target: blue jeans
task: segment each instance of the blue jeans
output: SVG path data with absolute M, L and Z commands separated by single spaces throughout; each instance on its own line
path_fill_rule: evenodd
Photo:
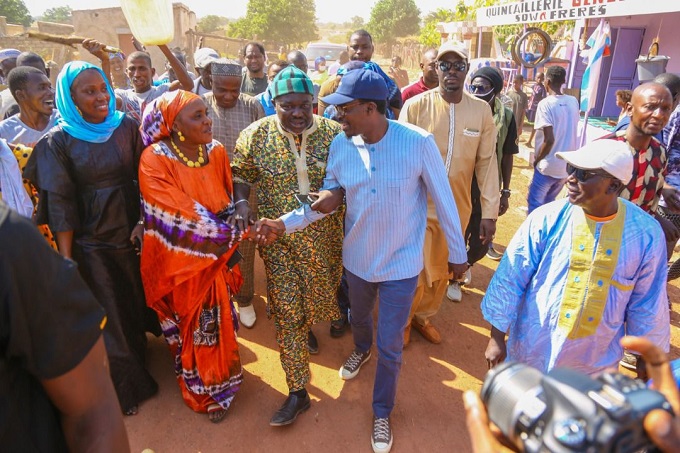
M 360 352 L 370 351 L 373 340 L 373 310 L 377 295 L 379 299 L 377 337 L 378 360 L 373 393 L 373 413 L 378 418 L 388 418 L 394 406 L 399 373 L 401 368 L 404 333 L 417 285 L 418 276 L 401 280 L 378 282 L 368 282 L 346 270 L 346 274 L 349 286 L 352 331 L 356 350 Z
M 537 208 L 547 203 L 554 201 L 562 189 L 566 181 L 566 178 L 555 178 L 544 175 L 539 171 L 535 169 L 528 191 L 528 213 L 530 213 Z

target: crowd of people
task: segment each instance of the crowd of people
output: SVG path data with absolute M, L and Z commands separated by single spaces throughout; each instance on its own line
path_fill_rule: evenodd
M 331 337 L 340 337 L 351 327 L 354 346 L 338 370 L 339 379 L 353 380 L 377 350 L 377 367 L 372 398 L 371 446 L 376 453 L 390 452 L 394 438 L 390 417 L 395 405 L 403 350 L 410 342 L 412 328 L 434 345 L 443 341 L 434 321 L 445 297 L 459 303 L 472 277 L 471 267 L 485 255 L 500 261 L 480 307 L 491 332 L 485 355 L 489 368 L 512 359 L 546 371 L 562 365 L 593 374 L 622 365 L 647 378 L 644 357 L 625 354 L 623 335 L 645 337 L 650 344 L 624 340 L 633 353 L 652 350 L 665 361 L 670 344 L 669 302 L 665 283 L 680 274 L 680 261 L 667 267 L 680 233 L 680 77 L 667 73 L 631 92 L 615 133 L 579 148 L 577 130 L 579 115 L 577 98 L 562 93 L 566 70 L 554 65 L 539 74 L 528 97 L 520 74 L 506 91 L 503 73 L 489 66 L 470 72 L 467 48 L 451 40 L 422 54 L 420 77 L 412 83 L 397 57 L 386 73 L 373 59 L 374 39 L 363 29 L 351 33 L 347 52 L 331 65 L 321 56 L 310 69 L 305 54 L 295 50 L 268 62 L 263 44 L 250 41 L 236 60 L 224 58 L 211 48 L 197 49 L 192 73 L 182 53 L 159 46 L 167 60 L 166 73 L 158 77 L 144 46 L 128 56 L 106 53 L 102 44 L 90 38 L 81 43 L 101 64 L 73 61 L 62 67 L 53 90 L 44 61 L 37 54 L 10 49 L 0 50 L 0 72 L 9 88 L 0 93 L 0 179 L 1 305 L 9 320 L 0 324 L 2 400 L 1 414 L 17 410 L 41 421 L 39 425 L 17 418 L 0 429 L 0 438 L 18 449 L 35 440 L 35 426 L 46 426 L 39 441 L 74 448 L 91 440 L 117 452 L 126 440 L 121 415 L 134 416 L 159 387 L 145 366 L 147 334 L 163 335 L 173 356 L 174 370 L 186 405 L 217 423 L 224 418 L 244 378 L 237 338 L 238 327 L 255 327 L 254 263 L 256 248 L 265 265 L 267 316 L 272 319 L 289 394 L 270 419 L 270 426 L 289 426 L 309 407 L 310 355 L 320 351 L 311 325 L 329 321 Z M 533 124 L 529 144 L 535 137 L 534 174 L 528 189 L 528 217 L 503 253 L 493 248 L 497 224 L 510 207 L 512 169 L 525 119 Z M 484 417 L 476 399 L 467 394 L 468 424 L 479 432 Z M 101 392 L 96 407 L 84 395 Z M 74 395 L 72 382 L 81 382 L 83 395 Z M 394 213 L 406 220 L 394 228 Z M 677 394 L 666 394 L 677 408 Z

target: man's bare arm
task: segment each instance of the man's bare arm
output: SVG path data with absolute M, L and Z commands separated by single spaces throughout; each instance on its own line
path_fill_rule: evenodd
M 106 350 L 101 336 L 84 359 L 74 368 L 61 376 L 51 379 L 42 380 L 41 383 L 49 398 L 61 414 L 62 426 L 69 450 L 73 452 L 129 452 L 130 448 L 123 420 L 122 412 L 111 380 Z

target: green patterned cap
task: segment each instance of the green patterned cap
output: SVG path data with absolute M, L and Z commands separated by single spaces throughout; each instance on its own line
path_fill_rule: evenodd
M 272 81 L 269 89 L 273 100 L 280 96 L 293 93 L 299 93 L 313 95 L 314 92 L 312 80 L 302 71 L 296 67 L 291 65 L 285 68 L 278 73 Z

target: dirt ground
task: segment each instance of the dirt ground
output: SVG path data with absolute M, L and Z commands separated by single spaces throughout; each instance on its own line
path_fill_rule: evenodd
M 160 385 L 159 395 L 141 405 L 139 414 L 125 419 L 133 453 L 152 448 L 155 453 L 176 452 L 263 452 L 267 451 L 294 452 L 369 452 L 372 423 L 371 399 L 376 360 L 375 354 L 354 380 L 342 381 L 337 371 L 353 348 L 350 331 L 338 340 L 330 337 L 328 323 L 313 326 L 320 343 L 320 353 L 311 359 L 312 379 L 308 389 L 312 398 L 311 409 L 300 415 L 293 425 L 281 428 L 269 427 L 269 419 L 287 396 L 285 378 L 279 362 L 273 322 L 267 320 L 265 312 L 266 284 L 262 264 L 258 257 L 256 261 L 255 304 L 258 320 L 253 329 L 241 328 L 239 342 L 245 378 L 244 383 L 225 419 L 219 424 L 210 423 L 206 415 L 195 413 L 184 405 L 174 376 L 172 359 L 162 338 L 149 338 L 149 369 Z M 410 344 L 404 352 L 396 406 L 391 418 L 395 438 L 392 452 L 470 452 L 469 437 L 465 427 L 461 393 L 468 389 L 479 390 L 486 371 L 484 353 L 490 329 L 480 313 L 480 303 L 497 263 L 484 257 L 472 270 L 472 283 L 465 289 L 462 303 L 444 302 L 433 322 L 440 330 L 443 340 L 439 345 L 430 344 L 413 330 Z M 526 216 L 526 194 L 532 171 L 524 159 L 516 157 L 511 188 L 513 192 L 508 213 L 499 219 L 496 241 L 499 250 L 503 249 Z M 680 316 L 674 312 L 671 317 L 672 331 L 672 359 L 680 356 Z M 680 289 L 673 284 L 668 290 L 676 312 L 680 309 Z M 523 157 L 529 151 L 521 145 Z

